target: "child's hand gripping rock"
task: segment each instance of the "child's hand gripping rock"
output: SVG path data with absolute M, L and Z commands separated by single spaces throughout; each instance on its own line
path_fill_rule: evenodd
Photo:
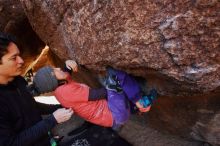
M 73 71 L 74 72 L 78 72 L 78 67 L 77 63 L 73 60 L 67 60 L 65 63 L 65 64 L 68 69 Z

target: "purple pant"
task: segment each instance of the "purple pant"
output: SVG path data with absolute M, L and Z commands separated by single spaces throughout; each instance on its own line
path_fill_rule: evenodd
M 141 91 L 139 86 L 135 79 L 131 76 L 129 75 L 125 72 L 113 69 L 112 67 L 110 71 L 108 70 L 110 75 L 116 75 L 118 79 L 123 90 L 123 93 L 118 93 L 113 91 L 107 90 L 108 98 L 108 105 L 112 113 L 114 121 L 114 124 L 119 125 L 123 124 L 129 119 L 130 113 L 130 109 L 129 100 L 135 104 L 141 97 L 140 92 Z
M 129 102 L 124 93 L 122 93 L 120 94 L 113 91 L 108 90 L 107 92 L 108 94 L 108 104 L 109 108 L 111 111 L 113 116 L 114 124 L 119 125 L 123 124 L 129 119 L 130 111 Z

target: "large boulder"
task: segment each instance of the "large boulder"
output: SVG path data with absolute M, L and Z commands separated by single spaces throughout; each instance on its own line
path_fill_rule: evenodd
M 129 0 L 125 1 L 111 0 L 92 0 L 68 0 L 64 1 L 58 0 L 20 0 L 31 25 L 33 29 L 44 42 L 49 45 L 53 52 L 63 60 L 69 58 L 77 60 L 78 63 L 97 73 L 102 72 L 107 64 L 147 80 L 147 87 L 153 86 L 157 88 L 160 94 L 165 96 L 159 98 L 147 117 L 151 126 L 163 131 L 168 131 L 175 134 L 211 143 L 216 145 L 220 142 L 215 140 L 220 138 L 213 129 L 216 128 L 218 133 L 220 133 L 217 122 L 219 107 L 216 103 L 219 103 L 220 87 L 220 14 L 219 12 L 220 4 L 218 0 L 163 0 L 165 1 L 151 0 L 146 1 L 140 0 Z
M 219 4 L 218 0 L 209 1 L 205 0 L 189 1 L 190 0 L 176 1 L 167 0 L 163 1 L 146 1 L 138 0 L 118 1 L 114 0 L 110 1 L 100 1 L 96 0 L 92 1 L 86 0 L 79 1 L 69 0 L 64 2 L 60 0 L 52 0 L 54 1 L 44 0 L 33 1 L 27 0 L 20 0 L 23 6 L 33 28 L 44 42 L 50 45 L 53 51 L 62 59 L 70 58 L 75 59 L 81 64 L 96 71 L 104 70 L 105 65 L 110 65 L 124 70 L 135 75 L 141 76 L 149 80 L 149 78 L 155 78 L 154 83 L 161 89 L 160 94 L 173 95 L 179 95 L 194 94 L 213 91 L 219 91 L 220 81 L 220 63 L 219 65 L 220 46 L 219 27 L 220 23 Z M 155 81 L 159 81 L 159 86 Z

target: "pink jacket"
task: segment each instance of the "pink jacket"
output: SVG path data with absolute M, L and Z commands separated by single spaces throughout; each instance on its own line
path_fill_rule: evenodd
M 75 114 L 92 123 L 103 126 L 108 127 L 112 127 L 113 123 L 113 119 L 112 114 L 108 106 L 107 100 L 104 99 L 100 100 L 92 101 L 88 101 L 89 92 L 89 88 L 88 86 L 84 84 L 78 83 L 71 79 L 70 75 L 68 78 L 68 83 L 65 84 L 58 87 L 54 92 L 54 94 L 57 99 L 61 104 L 63 106 L 67 108 L 72 108 Z

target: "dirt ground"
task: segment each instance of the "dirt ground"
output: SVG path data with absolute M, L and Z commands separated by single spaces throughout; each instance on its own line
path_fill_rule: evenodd
M 137 116 L 132 116 L 131 118 L 126 124 L 119 132 L 119 135 L 126 139 L 129 142 L 134 146 L 205 146 L 205 145 L 199 142 L 195 141 L 191 141 L 175 136 L 164 134 L 151 128 L 147 126 L 146 120 L 141 121 L 139 117 Z M 67 122 L 57 126 L 54 131 L 54 133 L 64 137 L 65 138 L 61 141 L 68 141 L 71 137 L 68 136 L 67 133 L 80 126 L 84 121 L 80 118 L 76 116 L 74 116 Z
M 180 138 L 176 136 L 169 135 L 161 133 L 147 126 L 147 125 L 146 121 L 141 122 L 138 120 L 137 122 L 137 117 L 135 116 L 133 116 L 126 124 L 120 132 L 120 135 L 126 139 L 128 141 L 135 146 L 202 146 L 204 145 L 199 142 L 195 141 L 188 141 L 184 139 Z

